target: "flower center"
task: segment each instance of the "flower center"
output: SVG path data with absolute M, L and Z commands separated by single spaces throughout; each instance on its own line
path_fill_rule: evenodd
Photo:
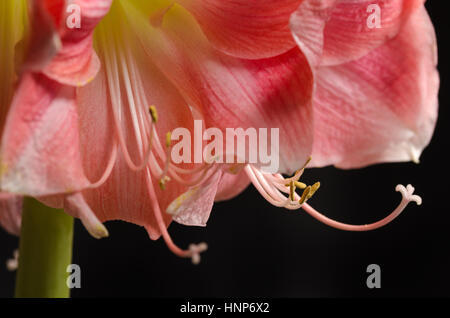
M 173 179 L 187 186 L 198 184 L 206 179 L 204 174 L 208 169 L 207 165 L 197 169 L 181 169 L 170 162 L 170 152 L 171 146 L 170 133 L 166 137 L 165 147 L 160 141 L 160 137 L 156 128 L 159 120 L 157 109 L 147 97 L 137 60 L 136 55 L 142 54 L 142 49 L 134 37 L 133 30 L 129 30 L 128 17 L 124 9 L 129 9 L 124 2 L 118 1 L 113 4 L 109 13 L 96 28 L 94 36 L 94 45 L 98 55 L 102 61 L 106 78 L 110 98 L 116 137 L 113 142 L 120 148 L 124 159 L 129 168 L 134 171 L 139 171 L 144 174 L 153 213 L 163 238 L 170 250 L 179 256 L 192 258 L 193 263 L 198 263 L 200 259 L 199 254 L 207 249 L 206 244 L 202 243 L 198 245 L 191 244 L 187 250 L 183 250 L 174 244 L 167 230 L 157 195 L 152 181 L 157 180 L 161 189 L 165 189 L 166 183 Z

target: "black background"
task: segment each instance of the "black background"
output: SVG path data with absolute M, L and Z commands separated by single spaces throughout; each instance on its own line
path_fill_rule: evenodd
M 357 224 L 370 223 L 386 216 L 398 203 L 401 197 L 394 189 L 398 183 L 414 185 L 425 202 L 419 208 L 412 203 L 401 216 L 388 226 L 372 232 L 355 233 L 341 231 L 327 227 L 301 211 L 291 212 L 272 207 L 251 187 L 235 199 L 216 204 L 206 228 L 195 228 L 172 224 L 169 229 L 175 242 L 184 247 L 193 242 L 207 241 L 210 248 L 204 255 L 200 266 L 193 266 L 188 260 L 178 258 L 170 253 L 161 239 L 155 242 L 149 239 L 144 229 L 124 222 L 107 222 L 110 238 L 98 241 L 90 237 L 78 220 L 76 221 L 73 262 L 82 266 L 82 288 L 71 291 L 73 297 L 121 296 L 160 297 L 401 297 L 415 296 L 450 297 L 450 211 L 447 205 L 449 196 L 448 177 L 449 116 L 447 106 L 450 99 L 450 81 L 448 36 L 450 13 L 445 1 L 429 0 L 427 5 L 438 36 L 441 82 L 439 119 L 433 140 L 422 156 L 420 165 L 409 163 L 376 165 L 365 169 L 347 171 L 330 168 L 306 170 L 304 177 L 307 182 L 321 181 L 322 187 L 310 203 L 325 214 L 340 221 Z M 0 297 L 13 297 L 15 273 L 8 272 L 4 264 L 18 245 L 18 239 L 0 229 Z M 366 287 L 367 266 L 373 263 L 381 265 L 381 289 L 371 290 Z

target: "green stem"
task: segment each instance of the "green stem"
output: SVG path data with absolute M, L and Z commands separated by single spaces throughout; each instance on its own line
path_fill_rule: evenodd
M 70 291 L 66 281 L 68 276 L 67 267 L 71 263 L 73 238 L 73 218 L 65 213 L 61 210 L 50 208 L 32 198 L 25 198 L 24 203 L 22 219 L 22 226 L 20 239 L 19 262 L 19 266 L 16 281 L 15 297 L 63 298 L 70 297 Z

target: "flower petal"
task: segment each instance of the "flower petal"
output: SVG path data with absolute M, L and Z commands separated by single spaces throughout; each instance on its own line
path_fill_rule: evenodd
M 308 61 L 297 47 L 277 57 L 259 60 L 246 60 L 234 58 L 223 54 L 212 48 L 191 16 L 182 8 L 175 5 L 167 12 L 162 25 L 159 30 L 154 30 L 149 24 L 138 19 L 130 19 L 136 15 L 129 13 L 129 22 L 138 33 L 147 53 L 166 76 L 173 81 L 194 107 L 200 109 L 204 116 L 207 127 L 232 128 L 270 128 L 279 128 L 280 146 L 280 172 L 293 172 L 304 163 L 310 153 L 312 141 L 312 107 L 311 102 L 313 86 L 313 76 Z
M 359 58 L 396 36 L 399 31 L 412 12 L 424 4 L 424 0 L 331 0 L 305 0 L 291 18 L 291 28 L 294 35 L 301 48 L 305 47 L 313 50 L 316 54 L 320 54 L 322 65 L 336 65 Z M 323 42 L 323 51 L 321 48 Z
M 15 235 L 19 235 L 21 226 L 22 205 L 23 199 L 22 197 L 2 192 L 0 192 L 0 224 L 5 230 L 11 234 Z
M 189 226 L 205 226 L 208 220 L 213 206 L 219 183 L 221 179 L 222 171 L 217 171 L 207 179 L 204 183 L 199 186 L 193 187 L 178 197 L 167 207 L 166 212 L 173 216 L 173 220 L 181 224 Z
M 82 167 L 79 148 L 78 117 L 75 102 L 75 89 L 61 85 L 40 74 L 26 74 L 22 78 L 14 96 L 2 139 L 1 152 L 1 188 L 12 193 L 25 194 L 33 196 L 47 195 L 75 191 L 86 187 L 89 183 L 85 177 Z
M 433 26 L 424 7 L 413 14 L 396 37 L 359 60 L 338 66 L 320 68 L 317 73 L 317 91 L 314 99 L 315 125 L 315 138 L 313 150 L 313 165 L 320 166 L 332 164 L 344 168 L 359 167 L 378 162 L 418 160 L 420 154 L 431 138 L 437 118 L 437 95 L 439 87 L 439 77 L 436 69 L 437 59 L 436 41 Z
M 271 57 L 284 53 L 293 48 L 295 44 L 289 30 L 289 17 L 300 4 L 301 0 L 261 0 L 236 0 L 232 1 L 214 0 L 179 0 L 178 2 L 193 14 L 202 27 L 203 31 L 215 47 L 228 54 L 238 57 L 255 59 Z
M 112 0 L 74 0 L 69 2 L 72 7 L 67 7 L 68 11 L 60 28 L 60 35 L 62 43 L 62 48 L 47 67 L 43 70 L 44 74 L 60 83 L 76 86 L 81 86 L 92 80 L 98 72 L 100 65 L 98 58 L 92 48 L 92 36 L 94 29 L 100 20 L 108 13 Z M 79 28 L 76 24 L 69 24 L 75 18 L 76 14 L 80 14 L 79 20 L 80 22 Z
M 250 181 L 247 175 L 244 170 L 242 170 L 236 174 L 228 173 L 224 173 L 221 178 L 219 184 L 215 199 L 215 201 L 221 201 L 228 200 L 236 196 L 246 189 L 250 183 Z

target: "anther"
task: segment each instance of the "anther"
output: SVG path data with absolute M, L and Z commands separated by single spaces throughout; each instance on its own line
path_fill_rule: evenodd
M 159 188 L 160 186 L 161 190 L 165 190 L 165 188 L 166 182 L 170 181 L 170 177 L 168 176 L 163 176 L 159 181 Z
M 151 116 L 153 122 L 156 123 L 158 120 L 158 114 L 155 106 L 153 105 L 152 104 L 149 108 L 149 112 Z
M 296 188 L 294 181 L 291 181 L 290 184 L 290 200 L 293 201 L 294 201 L 294 196 Z
M 302 190 L 306 188 L 308 186 L 305 183 L 297 181 L 291 180 L 294 182 L 294 186 L 297 188 L 303 189 Z M 290 187 L 290 184 L 285 184 L 286 187 Z
M 311 186 L 308 186 L 303 192 L 299 201 L 299 203 L 300 205 L 304 203 L 305 203 L 306 199 L 307 200 L 312 188 Z
M 312 158 L 310 155 L 307 160 L 303 166 L 300 170 L 302 170 L 306 168 L 312 159 Z
M 320 182 L 318 182 L 314 183 L 311 187 L 311 190 L 309 194 L 308 193 L 308 197 L 307 199 L 311 198 L 314 194 L 320 187 Z
M 167 132 L 166 137 L 166 147 L 169 148 L 170 148 L 171 144 L 171 132 L 169 132 L 171 131 Z

